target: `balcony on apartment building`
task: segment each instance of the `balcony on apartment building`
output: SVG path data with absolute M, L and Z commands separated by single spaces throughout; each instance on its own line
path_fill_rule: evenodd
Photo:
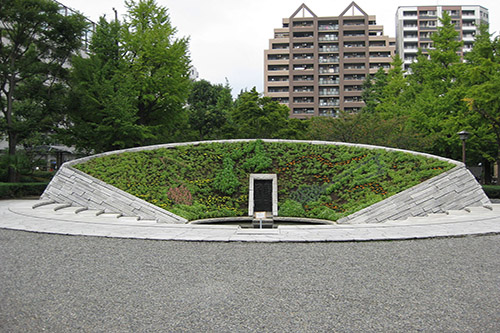
M 320 76 L 319 79 L 319 85 L 339 85 L 340 81 L 339 77 L 337 76 L 330 76 L 326 77 Z
M 338 55 L 328 55 L 326 56 L 323 55 L 319 56 L 319 63 L 339 63 L 339 59 Z
M 476 17 L 476 14 L 474 10 L 463 10 L 462 13 L 462 17 Z
M 403 37 L 404 40 L 406 41 L 417 42 L 418 40 L 418 32 L 416 31 L 414 32 L 404 32 Z
M 321 41 L 325 42 L 332 41 L 338 41 L 338 38 L 339 40 L 338 34 L 326 34 L 322 35 L 319 35 L 318 40 Z
M 365 52 L 345 52 L 344 55 L 344 59 L 350 59 L 361 58 L 365 58 L 366 56 Z
M 313 71 L 314 69 L 314 65 L 312 64 L 295 64 L 293 67 L 293 71 Z
M 296 93 L 313 93 L 314 91 L 314 87 L 312 86 L 294 86 L 293 88 L 293 92 Z
M 419 16 L 419 18 L 432 18 L 437 19 L 437 11 L 435 10 L 420 10 L 418 14 Z
M 314 76 L 312 75 L 294 75 L 293 77 L 293 81 L 296 82 L 304 82 L 311 81 L 311 83 L 314 79 Z
M 334 44 L 321 45 L 320 43 L 320 46 L 318 50 L 321 53 L 334 52 L 338 52 L 339 50 L 339 49 L 338 45 Z
M 289 48 L 289 43 L 273 43 L 272 45 L 272 49 L 275 50 L 288 50 Z
M 301 30 L 310 30 L 314 28 L 314 22 L 312 21 L 293 21 L 293 25 L 292 26 L 294 31 Z
M 279 86 L 275 87 L 268 87 L 268 93 L 272 95 L 272 97 L 277 97 L 284 98 L 289 96 L 289 87 Z
M 272 73 L 274 75 L 280 75 L 280 74 L 284 75 L 288 74 L 289 66 L 287 65 L 268 65 L 268 72 Z
M 320 108 L 319 111 L 319 116 L 336 117 L 338 116 L 338 112 L 336 109 L 330 108 Z
M 293 114 L 306 114 L 311 115 L 309 114 L 314 114 L 314 108 L 309 108 L 305 107 L 301 108 L 299 107 L 297 108 L 293 108 Z
M 314 54 L 312 53 L 297 53 L 293 54 L 293 59 L 296 60 L 312 60 L 314 58 Z
M 417 19 L 418 15 L 417 11 L 413 10 L 409 11 L 403 11 L 403 16 L 405 19 L 408 18 L 413 18 Z
M 417 31 L 418 29 L 418 21 L 416 20 L 404 20 L 403 23 L 403 30 L 406 31 Z
M 312 49 L 314 48 L 314 44 L 312 43 L 294 43 L 293 46 L 294 50 L 301 49 Z
M 319 69 L 319 74 L 326 74 L 335 73 L 339 73 L 339 66 L 320 66 Z
M 428 21 L 420 21 L 419 24 L 419 28 L 420 30 L 425 29 L 436 30 L 437 28 L 437 21 L 435 20 L 432 20 Z
M 320 88 L 319 91 L 319 96 L 338 96 L 339 94 L 339 89 L 337 88 Z
M 312 97 L 294 97 L 293 102 L 295 104 L 313 104 L 314 102 L 314 98 Z M 296 105 L 300 107 L 302 105 Z
M 357 30 L 353 30 L 355 31 L 344 31 L 343 33 L 344 39 L 351 39 L 351 40 L 355 38 L 358 39 L 362 37 L 365 37 L 366 35 L 365 31 Z
M 365 43 L 362 41 L 358 42 L 351 41 L 347 42 L 344 42 L 344 48 L 350 49 L 357 48 L 363 48 L 365 47 Z
M 358 93 L 362 91 L 363 89 L 361 85 L 344 85 L 344 92 L 347 93 Z
M 283 84 L 289 82 L 289 76 L 287 75 L 279 76 L 273 75 L 269 75 L 267 78 L 267 86 L 271 87 L 272 86 L 283 86 Z
M 318 30 L 323 31 L 337 31 L 339 30 L 339 26 L 338 22 L 319 22 L 318 26 Z
M 319 101 L 319 106 L 339 106 L 340 104 L 340 102 L 338 98 L 320 98 Z

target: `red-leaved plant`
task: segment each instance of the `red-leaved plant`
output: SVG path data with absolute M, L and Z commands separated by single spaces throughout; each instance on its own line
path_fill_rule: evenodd
M 188 188 L 183 185 L 182 185 L 178 187 L 173 187 L 168 190 L 167 193 L 167 197 L 173 201 L 176 204 L 192 205 L 193 199 L 192 201 L 192 196 Z

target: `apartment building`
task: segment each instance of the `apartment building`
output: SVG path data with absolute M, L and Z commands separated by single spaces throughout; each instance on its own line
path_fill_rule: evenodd
M 395 39 L 384 35 L 382 26 L 376 24 L 375 16 L 367 14 L 354 1 L 338 16 L 329 16 L 319 17 L 303 4 L 288 18 L 283 19 L 281 28 L 274 29 L 274 37 L 269 42 L 269 49 L 265 51 L 264 94 L 290 107 L 290 118 L 308 118 L 314 116 L 336 116 L 339 110 L 356 112 L 364 106 L 361 96 L 363 82 L 369 74 L 374 73 L 380 68 L 388 69 L 395 53 Z
M 432 33 L 435 32 L 440 25 L 439 19 L 443 17 L 443 13 L 447 12 L 450 16 L 455 26 L 460 38 L 464 43 L 463 47 L 460 51 L 461 57 L 465 53 L 472 49 L 474 41 L 475 35 L 478 31 L 480 24 L 489 22 L 488 9 L 481 6 L 400 6 L 396 13 L 396 30 L 397 52 L 403 60 L 405 69 L 408 69 L 411 63 L 416 60 L 418 49 L 422 49 L 424 53 L 433 48 L 431 37 Z
M 92 36 L 95 31 L 96 27 L 96 23 L 85 17 L 85 21 L 86 20 L 88 25 L 82 37 L 82 50 L 83 54 L 86 54 L 89 50 L 89 48 Z M 56 0 L 51 0 L 54 2 L 58 4 L 59 6 L 59 13 L 65 16 L 73 15 L 77 13 L 75 10 L 67 6 Z

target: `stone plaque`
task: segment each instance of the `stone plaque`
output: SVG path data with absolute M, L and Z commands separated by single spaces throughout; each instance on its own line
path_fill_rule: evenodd
M 273 202 L 272 197 L 272 191 L 273 189 L 272 184 L 272 180 L 257 180 L 257 178 L 254 182 L 254 211 L 259 211 L 272 212 L 272 206 Z

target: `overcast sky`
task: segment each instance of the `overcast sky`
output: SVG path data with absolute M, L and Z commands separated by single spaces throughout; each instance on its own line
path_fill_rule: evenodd
M 250 89 L 255 86 L 259 92 L 263 92 L 263 52 L 268 47 L 269 39 L 273 37 L 273 29 L 281 27 L 282 18 L 290 16 L 304 2 L 317 16 L 338 16 L 351 2 L 350 0 L 340 1 L 309 0 L 161 0 L 156 0 L 159 5 L 168 8 L 172 24 L 178 29 L 178 37 L 190 37 L 190 50 L 192 63 L 198 70 L 200 79 L 205 79 L 213 83 L 224 83 L 226 78 L 233 89 L 233 95 L 237 94 L 243 89 Z M 474 1 L 451 0 L 447 1 L 428 0 L 424 1 L 406 0 L 393 1 L 383 0 L 357 0 L 356 2 L 368 15 L 376 15 L 377 24 L 384 26 L 384 33 L 395 38 L 395 14 L 398 6 L 435 5 L 480 5 L 489 9 L 490 32 L 500 32 L 500 0 Z M 119 18 L 126 12 L 124 0 L 58 0 L 63 4 L 79 11 L 95 22 L 104 14 L 108 19 L 114 17 L 113 7 L 117 9 Z

